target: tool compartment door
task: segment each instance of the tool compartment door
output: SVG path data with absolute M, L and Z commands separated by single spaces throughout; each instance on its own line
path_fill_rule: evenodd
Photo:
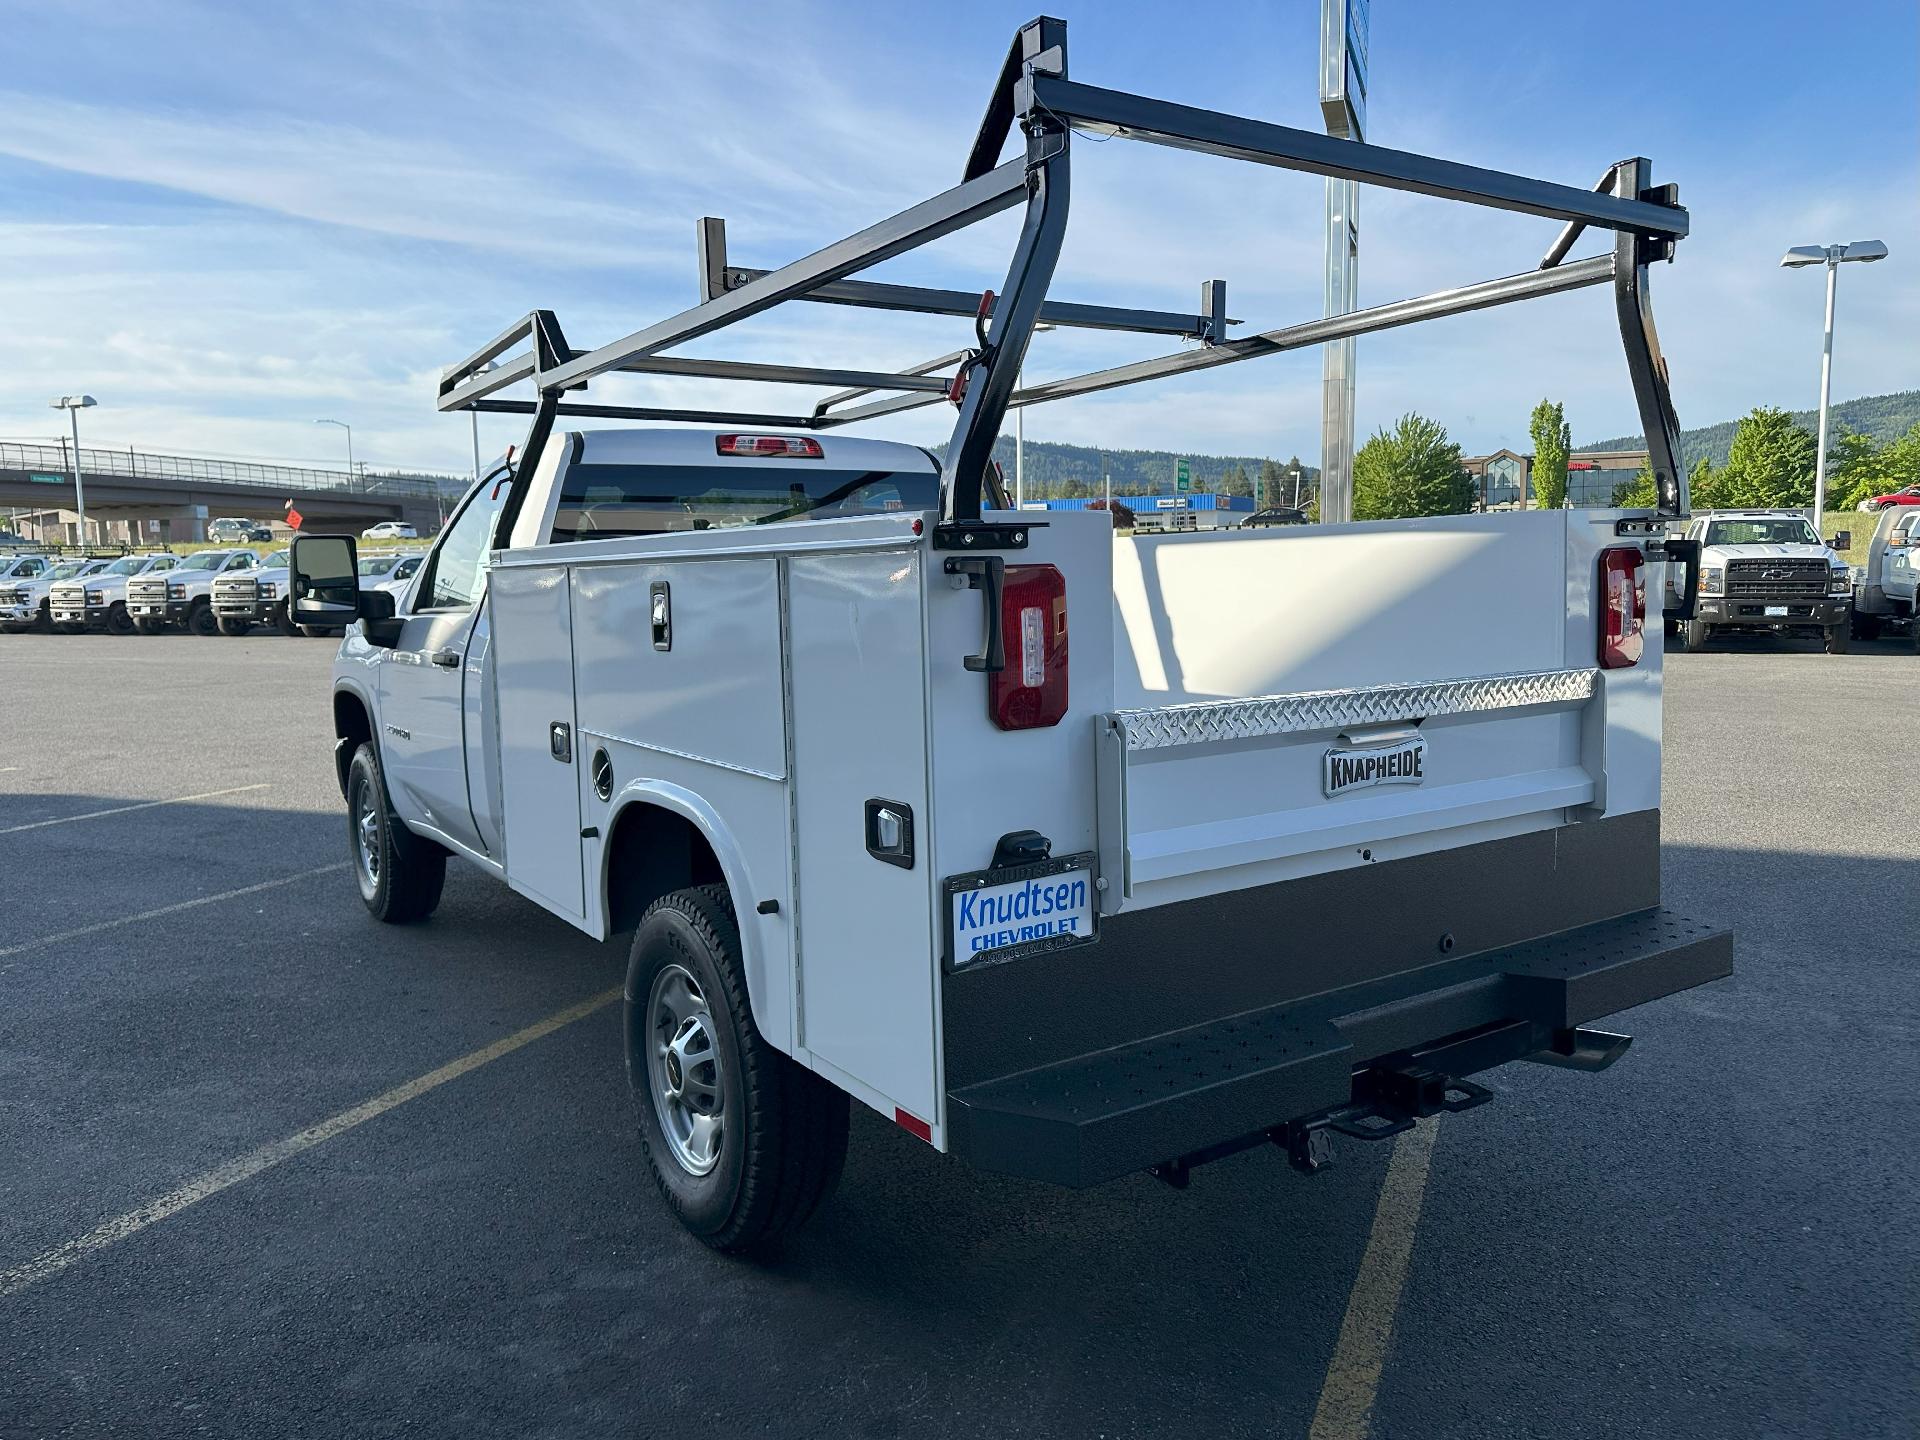
M 585 924 L 577 770 L 579 759 L 574 690 L 572 616 L 566 566 L 497 566 L 490 577 L 494 663 L 496 669 L 502 822 L 507 881 L 512 888 L 579 926 Z
M 932 923 L 922 620 L 918 552 L 907 551 L 797 556 L 789 561 L 790 708 L 802 1041 L 817 1068 L 887 1115 L 896 1106 L 929 1123 L 937 1116 L 935 953 Z M 913 853 L 910 866 L 877 858 L 868 850 L 867 802 L 878 801 L 910 813 Z

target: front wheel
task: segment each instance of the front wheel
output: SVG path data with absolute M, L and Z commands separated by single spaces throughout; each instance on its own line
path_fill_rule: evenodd
M 1688 653 L 1698 653 L 1706 648 L 1711 634 L 1711 628 L 1706 622 L 1696 619 L 1685 623 L 1683 630 L 1683 646 Z
M 1856 611 L 1852 612 L 1850 623 L 1852 638 L 1863 641 L 1872 641 L 1879 638 L 1882 628 L 1881 617 Z
M 1824 632 L 1824 648 L 1826 653 L 1835 655 L 1849 653 L 1852 635 L 1852 626 L 1849 622 L 1826 628 Z
M 292 620 L 289 609 L 289 602 L 283 600 L 273 611 L 272 623 L 283 636 L 292 637 L 300 634 L 300 628 Z
M 218 633 L 219 629 L 217 618 L 211 610 L 210 604 L 200 604 L 191 609 L 187 618 L 187 628 L 196 636 L 209 637 Z
M 732 1253 L 770 1249 L 805 1223 L 838 1182 L 846 1154 L 849 1103 L 844 1092 L 767 1044 L 752 1020 L 737 924 L 726 887 L 711 885 L 670 893 L 649 907 L 634 935 L 624 993 L 628 1078 L 637 1103 L 643 1149 L 664 1201 L 683 1226 L 711 1248 Z
M 124 604 L 115 604 L 109 610 L 106 620 L 106 627 L 110 634 L 118 636 L 126 636 L 135 633 L 135 625 Z
M 350 850 L 363 903 L 376 918 L 387 923 L 409 923 L 427 918 L 438 905 L 444 884 L 447 852 L 435 843 L 413 834 L 393 812 L 374 747 L 364 744 L 355 752 L 348 775 L 348 822 Z
M 241 637 L 247 635 L 251 628 L 250 622 L 239 619 L 218 618 L 218 630 L 223 635 L 233 637 Z

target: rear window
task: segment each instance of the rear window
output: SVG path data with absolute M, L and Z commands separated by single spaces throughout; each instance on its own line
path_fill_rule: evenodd
M 583 464 L 572 466 L 565 477 L 552 536 L 554 542 L 772 523 L 784 521 L 937 509 L 938 473 L 832 469 L 807 460 L 784 460 L 774 463 L 707 466 Z

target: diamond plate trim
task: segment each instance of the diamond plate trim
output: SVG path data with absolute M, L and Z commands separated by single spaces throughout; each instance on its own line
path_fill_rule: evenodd
M 1597 688 L 1597 669 L 1581 669 L 1512 673 L 1414 685 L 1386 685 L 1116 711 L 1109 717 L 1130 752 L 1204 743 L 1409 721 L 1447 715 L 1494 712 L 1532 706 L 1583 703 L 1591 699 Z

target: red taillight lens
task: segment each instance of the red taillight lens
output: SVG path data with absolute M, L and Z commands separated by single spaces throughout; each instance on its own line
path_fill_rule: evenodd
M 1001 619 L 1005 666 L 989 676 L 989 712 L 996 726 L 1006 730 L 1051 727 L 1062 719 L 1069 705 L 1068 632 L 1065 577 L 1052 565 L 1019 565 L 1005 567 L 1001 603 Z
M 1626 668 L 1637 664 L 1642 655 L 1646 609 L 1646 595 L 1642 553 L 1636 548 L 1621 547 L 1606 550 L 1601 554 L 1600 587 L 1601 619 L 1598 648 L 1599 665 L 1606 669 Z
M 770 435 L 724 434 L 716 437 L 716 453 L 722 456 L 766 458 L 825 458 L 821 443 L 811 438 Z

